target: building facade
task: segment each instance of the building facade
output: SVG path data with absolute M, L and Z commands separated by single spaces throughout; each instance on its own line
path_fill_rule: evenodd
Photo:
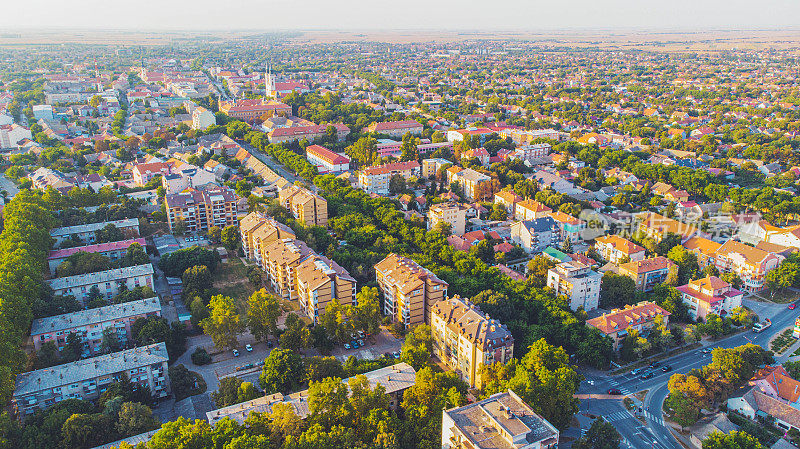
M 434 229 L 440 223 L 445 223 L 450 225 L 452 234 L 461 235 L 465 234 L 467 208 L 460 204 L 456 203 L 439 203 L 430 207 L 428 211 L 428 229 Z
M 618 274 L 632 278 L 635 282 L 637 290 L 647 292 L 651 291 L 655 286 L 664 283 L 670 275 L 677 276 L 678 267 L 675 263 L 663 256 L 658 256 L 654 258 L 646 259 L 620 264 Z
M 744 293 L 733 288 L 730 284 L 715 276 L 709 276 L 704 278 L 691 281 L 685 285 L 676 287 L 679 292 L 681 292 L 683 302 L 687 305 L 689 314 L 692 319 L 705 321 L 706 317 L 709 313 L 722 317 L 731 312 L 733 309 L 741 306 Z
M 90 294 L 92 287 L 97 287 L 105 299 L 111 299 L 119 293 L 124 285 L 126 290 L 131 290 L 137 287 L 146 286 L 153 288 L 153 276 L 154 272 L 152 264 L 145 264 L 128 267 L 47 280 L 48 283 L 53 290 L 53 295 L 73 296 L 83 304 Z
M 326 227 L 328 220 L 327 202 L 322 196 L 318 195 L 303 187 L 294 185 L 280 191 L 278 197 L 280 205 L 291 211 L 294 218 L 310 226 L 317 226 Z
M 662 317 L 664 326 L 668 327 L 670 313 L 653 302 L 644 301 L 634 305 L 628 305 L 621 309 L 614 309 L 609 313 L 605 313 L 601 316 L 586 321 L 587 326 L 595 327 L 612 339 L 614 350 L 619 350 L 621 344 L 627 335 L 633 330 L 637 331 L 640 336 L 646 336 L 650 329 L 654 326 L 656 317 Z
M 327 172 L 334 173 L 348 171 L 350 168 L 350 158 L 346 156 L 336 153 L 320 145 L 311 145 L 306 148 L 306 159 L 311 163 L 317 166 L 321 172 Z
M 432 306 L 446 297 L 448 284 L 433 273 L 408 258 L 392 253 L 375 265 L 376 279 L 378 285 L 384 296 L 384 315 L 392 317 L 394 321 L 403 323 L 407 327 L 430 322 L 430 315 Z
M 367 167 L 361 170 L 358 175 L 359 187 L 369 193 L 375 193 L 381 195 L 388 195 L 390 192 L 390 181 L 393 176 L 397 175 L 402 176 L 406 181 L 412 177 L 419 177 L 421 173 L 420 164 L 416 161 L 407 161 L 390 163 L 377 166 Z
M 602 275 L 592 270 L 590 266 L 576 261 L 563 262 L 548 270 L 547 279 L 547 286 L 551 288 L 556 295 L 562 295 L 568 298 L 571 311 L 577 311 L 580 307 L 589 312 L 598 308 Z
M 227 187 L 214 187 L 203 190 L 190 189 L 179 193 L 165 196 L 165 200 L 170 231 L 174 234 L 176 225 L 181 221 L 185 224 L 186 231 L 193 233 L 205 232 L 212 227 L 217 226 L 221 228 L 231 225 L 236 225 L 239 217 L 242 212 L 240 202 L 241 198 L 236 194 L 234 190 Z
M 490 318 L 475 305 L 465 299 L 456 296 L 443 299 L 432 306 L 431 315 L 434 355 L 457 374 L 466 383 L 475 388 L 482 389 L 481 366 L 490 365 L 496 362 L 505 363 L 513 357 L 514 338 L 509 330 L 498 321 Z
M 340 305 L 357 305 L 356 294 L 357 282 L 345 269 L 326 257 L 318 254 L 311 254 L 296 267 L 296 289 L 299 301 L 305 313 L 316 324 L 319 317 L 324 314 L 327 304 L 336 299 Z
M 71 240 L 76 239 L 86 244 L 94 244 L 97 240 L 97 232 L 109 225 L 113 225 L 118 229 L 128 238 L 136 238 L 140 236 L 139 231 L 139 220 L 135 218 L 126 219 L 63 227 L 55 228 L 50 231 L 51 236 L 56 240 L 54 246 L 58 246 L 66 240 Z
M 606 261 L 617 264 L 627 262 L 631 262 L 644 260 L 645 256 L 645 249 L 638 245 L 617 235 L 612 234 L 598 237 L 595 240 L 595 249 Z
M 100 356 L 57 366 L 18 374 L 16 378 L 16 388 L 12 398 L 12 406 L 19 416 L 28 416 L 38 410 L 47 408 L 63 400 L 72 399 L 95 400 L 111 385 L 126 376 L 133 384 L 149 388 L 154 397 L 160 398 L 165 397 L 171 392 L 167 363 L 169 359 L 165 343 L 159 343 Z

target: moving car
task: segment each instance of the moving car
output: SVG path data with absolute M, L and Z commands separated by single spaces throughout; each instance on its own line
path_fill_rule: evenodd
M 364 332 L 359 330 L 357 333 L 359 337 L 359 338 L 363 339 L 365 336 Z
M 607 394 L 612 395 L 620 395 L 622 394 L 621 390 L 620 390 L 616 388 L 610 388 L 607 392 Z
M 649 364 L 649 368 L 654 368 L 659 366 L 661 364 L 657 361 L 654 361 Z
M 644 372 L 644 368 L 636 368 L 631 371 L 631 375 L 635 375 L 633 376 L 639 375 L 643 370 Z
M 672 371 L 672 367 L 669 365 L 664 365 L 661 369 L 662 372 L 668 372 Z
M 790 310 L 794 310 L 796 308 L 796 304 L 795 303 L 791 303 L 790 305 L 789 303 L 788 309 Z
M 654 373 L 652 371 L 648 371 L 640 376 L 640 377 L 642 380 L 646 380 L 651 378 L 654 377 Z
M 253 350 L 252 346 L 249 344 L 248 343 L 245 347 L 246 351 L 248 352 L 252 352 Z
M 238 357 L 239 355 L 239 351 L 236 349 L 234 349 L 232 350 L 234 357 Z

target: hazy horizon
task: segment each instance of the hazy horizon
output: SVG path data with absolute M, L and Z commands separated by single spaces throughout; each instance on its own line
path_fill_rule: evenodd
M 757 2 L 738 0 L 677 0 L 670 2 L 658 2 L 650 0 L 607 0 L 602 2 L 586 0 L 564 0 L 558 3 L 533 0 L 500 0 L 489 5 L 474 0 L 437 2 L 417 0 L 394 2 L 382 0 L 353 0 L 345 2 L 307 0 L 302 3 L 248 0 L 227 3 L 207 0 L 143 0 L 135 4 L 114 5 L 96 0 L 84 0 L 79 3 L 48 0 L 30 0 L 13 3 L 4 0 L 7 13 L 0 16 L 0 25 L 7 30 L 87 29 L 93 30 L 148 31 L 218 31 L 222 30 L 251 31 L 436 31 L 500 30 L 517 31 L 583 31 L 616 30 L 667 32 L 672 31 L 778 30 L 800 28 L 800 0 L 764 0 Z

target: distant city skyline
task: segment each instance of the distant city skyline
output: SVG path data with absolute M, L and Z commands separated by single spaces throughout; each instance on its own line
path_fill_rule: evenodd
M 762 0 L 758 2 L 739 0 L 675 0 L 670 2 L 647 0 L 563 0 L 559 2 L 530 0 L 502 0 L 490 3 L 467 0 L 461 2 L 410 0 L 403 1 L 367 0 L 336 1 L 306 0 L 301 3 L 270 0 L 241 0 L 231 3 L 206 0 L 144 0 L 134 3 L 117 4 L 98 0 L 82 0 L 78 2 L 43 0 L 5 1 L 4 13 L 0 19 L 0 27 L 8 29 L 41 29 L 64 28 L 153 30 L 373 30 L 551 30 L 614 29 L 688 30 L 725 29 L 775 29 L 800 27 L 800 2 L 793 0 Z

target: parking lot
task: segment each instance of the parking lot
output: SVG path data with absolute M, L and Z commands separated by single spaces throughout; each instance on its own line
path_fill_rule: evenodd
M 355 349 L 348 349 L 341 345 L 337 345 L 332 352 L 331 355 L 335 357 L 342 362 L 346 361 L 348 357 L 353 356 L 359 359 L 374 359 L 379 358 L 386 353 L 392 353 L 400 351 L 402 344 L 402 340 L 394 337 L 391 333 L 382 328 L 379 333 L 373 336 L 362 339 L 365 345 Z

